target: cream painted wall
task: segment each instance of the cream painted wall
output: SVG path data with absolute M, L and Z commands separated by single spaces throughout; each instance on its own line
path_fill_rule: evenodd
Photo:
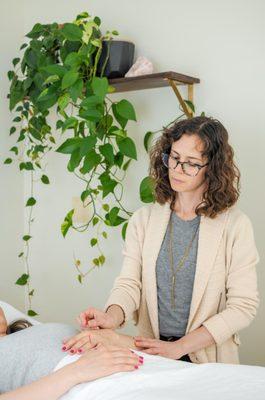
M 81 11 L 87 10 L 101 17 L 104 29 L 118 29 L 121 37 L 134 41 L 136 45 L 136 55 L 146 55 L 154 64 L 156 71 L 171 70 L 201 78 L 201 82 L 195 89 L 195 102 L 198 114 L 202 111 L 221 120 L 228 129 L 242 175 L 242 191 L 239 206 L 251 218 L 261 259 L 258 268 L 261 303 L 257 317 L 251 326 L 242 331 L 241 363 L 265 365 L 265 323 L 264 319 L 265 305 L 264 295 L 265 285 L 263 237 L 265 221 L 263 207 L 265 198 L 263 170 L 265 172 L 264 150 L 265 142 L 262 121 L 264 102 L 264 76 L 265 64 L 264 45 L 265 29 L 264 25 L 265 3 L 261 0 L 248 1 L 232 0 L 217 1 L 207 0 L 183 2 L 175 0 L 156 1 L 146 0 L 139 1 L 117 0 L 110 2 L 106 0 L 47 1 L 25 0 L 21 2 L 8 2 L 0 16 L 8 34 L 2 38 L 2 76 L 8 68 L 22 41 L 22 33 L 27 33 L 36 22 L 70 21 Z M 91 273 L 82 286 L 78 283 L 72 261 L 74 251 L 82 261 L 91 259 L 95 254 L 88 245 L 92 232 L 82 235 L 72 233 L 64 240 L 60 233 L 60 225 L 65 214 L 71 207 L 72 197 L 79 195 L 81 188 L 72 175 L 64 171 L 67 161 L 64 156 L 57 155 L 48 159 L 47 172 L 52 181 L 50 186 L 36 185 L 36 196 L 38 203 L 33 230 L 31 261 L 32 269 L 32 282 L 36 290 L 34 306 L 44 321 L 63 321 L 71 323 L 79 311 L 90 305 L 102 307 L 122 264 L 121 248 L 123 244 L 119 229 L 111 233 L 111 239 L 103 245 L 106 260 L 104 267 Z M 22 179 L 14 167 L 1 168 L 2 217 L 1 234 L 1 297 L 23 307 L 23 293 L 13 283 L 21 267 L 16 257 L 20 247 L 19 239 L 23 221 L 23 205 L 28 189 L 28 179 L 24 181 L 25 193 L 24 200 Z M 158 129 L 164 124 L 172 120 L 178 111 L 178 106 L 174 95 L 169 88 L 130 92 L 125 95 L 135 106 L 138 122 L 130 125 L 130 133 L 137 144 L 139 161 L 130 168 L 126 182 L 125 203 L 128 209 L 134 210 L 141 206 L 138 191 L 140 181 L 148 172 L 148 159 L 143 147 L 143 136 L 145 131 Z M 2 121 L 1 150 L 6 152 L 11 142 L 7 132 L 11 120 L 6 101 L 2 100 Z M 4 74 L 2 96 L 7 90 L 8 84 Z M 8 13 L 12 13 L 12 24 L 8 21 Z M 133 332 L 133 327 L 129 326 L 126 332 Z M 8 29 L 12 25 L 12 34 Z

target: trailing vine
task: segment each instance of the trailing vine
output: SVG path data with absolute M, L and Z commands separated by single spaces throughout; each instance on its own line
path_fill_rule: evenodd
M 128 121 L 137 121 L 133 105 L 127 100 L 112 101 L 109 96 L 114 90 L 103 73 L 109 56 L 104 60 L 103 68 L 99 74 L 98 65 L 102 51 L 103 41 L 111 42 L 117 31 L 108 31 L 103 35 L 100 30 L 101 21 L 99 17 L 92 18 L 87 12 L 78 15 L 72 23 L 35 24 L 31 31 L 26 35 L 28 42 L 20 46 L 21 56 L 13 59 L 14 69 L 7 72 L 10 81 L 9 106 L 15 114 L 9 135 L 17 135 L 16 144 L 9 150 L 14 155 L 5 160 L 4 164 L 11 164 L 16 157 L 20 171 L 30 174 L 30 194 L 26 202 L 28 210 L 28 227 L 23 237 L 24 249 L 19 255 L 24 262 L 25 272 L 17 279 L 16 284 L 26 287 L 28 302 L 28 314 L 32 316 L 37 314 L 31 306 L 34 290 L 31 285 L 29 255 L 32 238 L 31 227 L 33 220 L 33 210 L 38 201 L 34 196 L 34 181 L 40 181 L 45 185 L 50 184 L 50 178 L 46 175 L 44 164 L 46 156 L 52 152 L 64 154 L 69 158 L 67 166 L 68 171 L 76 176 L 84 185 L 80 198 L 84 207 L 90 207 L 93 211 L 87 223 L 75 226 L 73 219 L 74 209 L 68 211 L 61 226 L 61 233 L 65 237 L 70 229 L 80 232 L 87 231 L 89 227 L 95 228 L 96 232 L 90 240 L 90 247 L 97 246 L 98 256 L 92 259 L 90 267 L 85 271 L 80 260 L 73 256 L 78 279 L 80 283 L 94 268 L 102 266 L 105 262 L 105 257 L 100 246 L 100 240 L 108 237 L 105 226 L 112 227 L 122 226 L 121 235 L 125 239 L 128 220 L 132 214 L 122 203 L 123 193 L 123 180 L 132 161 L 137 159 L 136 147 L 126 128 Z M 147 176 L 142 180 L 139 191 L 141 200 L 146 203 L 154 201 L 152 180 Z M 148 144 L 154 132 L 147 132 L 144 138 L 144 147 L 148 152 Z M 52 119 L 51 110 L 55 110 L 56 126 L 52 128 Z M 111 199 L 115 205 L 110 207 Z

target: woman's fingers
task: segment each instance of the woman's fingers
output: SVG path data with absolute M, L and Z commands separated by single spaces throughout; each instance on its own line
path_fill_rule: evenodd
M 66 341 L 63 342 L 63 346 L 62 349 L 63 351 L 67 351 L 73 347 L 79 340 L 85 337 L 89 338 L 89 332 L 87 331 L 83 331 L 76 335 L 75 335 Z
M 153 339 L 148 339 L 144 338 L 142 339 L 136 339 L 135 337 L 135 343 L 137 347 L 146 347 L 146 348 L 150 347 L 154 347 L 156 345 L 156 341 Z
M 154 355 L 159 355 L 159 350 L 155 348 L 149 348 L 147 349 L 140 350 L 144 353 Z
M 89 350 L 96 346 L 97 344 L 96 342 L 92 343 L 90 336 L 86 336 L 84 337 L 74 344 L 74 346 L 70 349 L 70 353 L 72 354 L 79 353 L 81 354 L 84 350 Z

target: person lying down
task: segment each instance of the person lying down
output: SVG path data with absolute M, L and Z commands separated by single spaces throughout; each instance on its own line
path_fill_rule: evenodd
M 87 336 L 68 325 L 56 323 L 46 323 L 32 326 L 24 320 L 8 326 L 3 310 L 0 314 L 0 394 L 0 400 L 49 399 L 76 400 L 115 400 L 119 399 L 134 400 L 157 400 L 163 398 L 170 400 L 178 398 L 205 400 L 215 398 L 215 400 L 232 399 L 248 400 L 253 397 L 257 400 L 264 399 L 265 381 L 265 368 L 250 366 L 226 364 L 193 364 L 188 362 L 171 360 L 163 357 L 146 354 L 137 351 L 131 352 L 128 346 L 134 348 L 133 338 L 102 330 L 92 331 Z M 142 363 L 141 355 L 145 355 Z M 81 354 L 77 351 L 82 348 Z M 65 338 L 69 339 L 62 343 Z
M 30 384 L 48 376 L 65 356 L 62 348 L 64 340 L 72 354 L 76 351 L 74 344 L 79 342 L 84 336 L 75 327 L 60 323 L 46 323 L 33 325 L 25 319 L 16 320 L 8 326 L 3 309 L 0 306 L 0 360 L 1 364 L 0 381 L 0 393 L 10 393 L 5 397 L 1 395 L 1 399 L 20 399 L 18 388 Z M 61 393 L 53 392 L 49 381 L 51 394 L 49 399 L 58 398 L 58 394 L 62 394 L 71 387 L 76 384 L 93 380 L 113 373 L 135 371 L 143 362 L 143 357 L 136 354 L 127 347 L 132 338 L 124 337 L 124 341 L 120 340 L 119 335 L 111 331 L 100 332 L 94 331 L 89 336 L 89 346 L 87 334 L 86 351 L 82 350 L 85 354 L 76 360 L 71 367 L 66 367 L 55 375 L 61 376 L 60 380 L 70 381 L 71 386 L 63 384 Z M 33 400 L 34 387 L 37 387 L 37 398 L 40 399 L 39 394 L 40 387 L 44 388 L 47 397 L 47 386 L 44 380 L 44 385 L 28 386 L 27 392 Z

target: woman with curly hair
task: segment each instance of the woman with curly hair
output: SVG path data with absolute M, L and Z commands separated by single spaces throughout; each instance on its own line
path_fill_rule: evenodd
M 115 329 L 133 318 L 138 326 L 139 336 L 135 337 L 135 343 L 138 348 L 150 354 L 158 354 L 169 358 L 197 363 L 218 362 L 239 364 L 238 349 L 240 342 L 238 331 L 250 324 L 256 314 L 259 303 L 259 297 L 257 287 L 256 268 L 259 258 L 255 243 L 251 220 L 236 206 L 240 189 L 240 173 L 234 162 L 234 152 L 228 141 L 228 132 L 219 121 L 210 117 L 200 116 L 176 122 L 171 128 L 166 129 L 150 150 L 150 165 L 149 174 L 154 182 L 155 202 L 144 206 L 134 212 L 128 224 L 123 252 L 124 258 L 122 270 L 114 285 L 104 311 L 90 307 L 79 316 L 83 326 Z M 82 340 L 76 339 L 76 349 L 85 346 L 86 340 L 83 336 Z

